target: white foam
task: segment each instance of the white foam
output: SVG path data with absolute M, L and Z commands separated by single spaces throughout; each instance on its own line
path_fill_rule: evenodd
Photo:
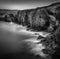
M 49 35 L 51 33 L 49 33 L 42 31 L 36 32 L 35 30 L 34 32 L 29 30 L 27 30 L 26 26 L 18 25 L 11 22 L 7 24 L 5 23 L 6 24 L 2 24 L 2 26 L 0 26 L 1 27 L 6 30 L 16 33 L 24 33 L 30 35 L 28 34 L 32 35 L 39 36 L 39 35 L 45 37 Z

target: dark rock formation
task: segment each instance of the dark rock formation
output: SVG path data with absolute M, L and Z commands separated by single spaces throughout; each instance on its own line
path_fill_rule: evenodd
M 3 14 L 1 15 L 5 17 L 3 17 L 6 22 L 12 22 L 23 25 L 23 26 L 27 26 L 28 28 L 32 28 L 32 29 L 40 31 L 42 30 L 46 31 L 45 30 L 52 32 L 50 31 L 54 32 L 52 31 L 56 30 L 57 27 L 60 22 L 59 19 L 60 10 L 59 12 L 60 8 L 59 10 L 60 4 L 60 3 L 54 3 L 54 4 L 47 6 L 43 7 L 39 7 L 34 9 L 20 10 L 15 10 L 17 11 L 13 10 L 0 10 L 0 14 Z M 3 13 L 3 11 L 4 11 L 4 12 Z M 57 24 L 57 25 L 56 26 L 56 24 Z

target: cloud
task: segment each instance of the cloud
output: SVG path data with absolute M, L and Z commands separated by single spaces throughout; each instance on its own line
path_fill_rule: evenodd
M 0 0 L 0 9 L 18 9 L 22 10 L 23 9 L 27 9 L 39 7 L 48 5 L 57 1 L 55 0 L 4 0 L 6 1 Z M 58 3 L 59 0 L 57 0 Z

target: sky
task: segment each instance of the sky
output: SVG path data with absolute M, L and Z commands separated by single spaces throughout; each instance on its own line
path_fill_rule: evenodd
M 17 10 L 29 9 L 39 7 L 50 5 L 52 3 L 56 2 L 60 2 L 60 0 L 0 0 L 0 9 L 19 9 Z

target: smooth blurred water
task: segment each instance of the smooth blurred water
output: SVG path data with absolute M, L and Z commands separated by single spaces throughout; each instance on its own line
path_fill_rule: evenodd
M 22 44 L 23 40 L 34 38 L 32 39 L 37 39 L 38 36 L 36 35 L 33 34 L 35 33 L 30 33 L 26 31 L 26 28 L 21 26 L 21 25 L 14 24 L 2 22 L 0 22 L 0 46 L 1 50 L 0 48 L 1 54 L 3 52 L 7 53 L 8 51 L 8 53 L 12 52 L 21 51 L 19 49 L 23 48 L 20 46 L 24 44 L 23 43 Z
M 40 35 L 44 37 L 45 37 L 51 33 L 47 33 L 42 31 L 41 32 L 33 32 L 33 31 L 27 30 L 26 26 L 25 27 L 21 25 L 18 25 L 13 23 L 0 22 L 0 54 L 10 54 L 10 53 L 13 53 L 14 54 L 14 53 L 22 52 L 22 51 L 25 51 L 25 52 L 32 48 L 31 47 L 33 48 L 33 44 L 34 46 L 36 45 L 35 43 L 39 42 L 39 40 L 37 41 L 38 36 L 40 36 Z M 28 40 L 30 40 L 30 42 L 32 42 L 32 43 L 30 43 L 30 45 L 27 45 L 26 42 L 25 42 L 26 40 L 28 41 Z M 31 40 L 33 40 L 31 41 Z M 31 45 L 31 47 L 30 46 Z M 35 45 L 34 45 L 35 44 Z M 42 46 L 42 45 L 41 45 Z M 35 48 L 35 47 L 34 48 Z M 38 48 L 39 48 L 39 47 Z

